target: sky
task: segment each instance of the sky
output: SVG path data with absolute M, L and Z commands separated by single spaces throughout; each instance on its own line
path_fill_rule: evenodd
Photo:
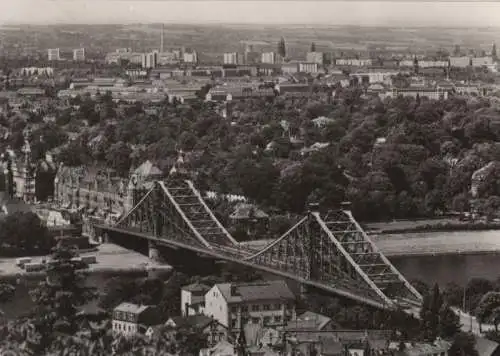
M 401 0 L 383 1 L 376 0 L 364 1 L 333 1 L 298 0 L 294 1 L 258 0 L 251 1 L 239 0 L 214 1 L 210 0 L 158 0 L 154 1 L 144 0 L 0 0 L 0 24 L 93 24 L 158 23 L 199 23 L 282 24 L 306 24 L 399 26 L 488 27 L 500 27 L 500 2 L 482 1 L 455 2 L 451 1 L 405 1 Z

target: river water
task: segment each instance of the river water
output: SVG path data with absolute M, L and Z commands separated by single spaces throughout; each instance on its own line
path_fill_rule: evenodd
M 429 284 L 439 283 L 442 287 L 451 281 L 463 286 L 472 278 L 483 278 L 495 280 L 500 276 L 500 231 L 465 231 L 458 232 L 409 233 L 374 236 L 372 238 L 381 251 L 385 253 L 399 271 L 409 280 L 418 279 Z M 29 281 L 19 284 L 14 301 L 4 305 L 0 305 L 0 309 L 4 312 L 7 318 L 12 318 L 26 311 L 31 304 L 28 291 L 37 281 Z M 89 282 L 102 290 L 110 276 L 109 274 L 94 274 L 89 277 Z

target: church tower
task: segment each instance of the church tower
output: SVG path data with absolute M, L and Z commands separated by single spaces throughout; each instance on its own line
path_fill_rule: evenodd
M 132 173 L 130 180 L 129 180 L 126 192 L 126 195 L 124 203 L 124 214 L 125 214 L 131 210 L 135 205 L 135 199 L 137 191 L 138 182 L 138 178 L 136 174 Z
M 169 176 L 178 178 L 179 177 L 183 178 L 184 179 L 189 179 L 189 173 L 187 165 L 185 161 L 185 155 L 183 151 L 179 149 L 178 157 L 176 161 L 171 169 L 169 173 Z
M 21 170 L 21 179 L 23 183 L 24 188 L 22 192 L 20 192 L 24 201 L 27 202 L 34 202 L 35 198 L 35 171 L 33 166 L 31 146 L 30 146 L 27 135 L 25 135 L 25 142 L 22 150 L 24 157 L 23 164 Z

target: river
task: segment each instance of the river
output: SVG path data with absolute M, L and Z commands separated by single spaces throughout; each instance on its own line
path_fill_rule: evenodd
M 500 276 L 500 230 L 488 230 L 486 231 L 466 231 L 444 232 L 416 233 L 392 234 L 375 236 L 371 237 L 381 251 L 385 253 L 401 273 L 408 279 L 419 279 L 429 284 L 437 283 L 442 286 L 449 282 L 453 282 L 463 285 L 473 278 L 484 278 L 495 280 Z
M 495 280 L 500 276 L 500 231 L 464 231 L 458 232 L 410 233 L 373 236 L 373 240 L 377 245 L 389 258 L 400 272 L 409 280 L 418 279 L 429 284 L 437 283 L 442 286 L 450 282 L 454 282 L 464 286 L 471 278 L 484 278 Z M 0 309 L 4 311 L 6 317 L 11 318 L 16 316 L 25 311 L 31 303 L 28 291 L 35 281 L 29 281 L 18 286 L 15 299 L 6 305 L 0 305 Z M 109 273 L 95 273 L 89 277 L 89 282 L 102 290 L 107 281 L 111 277 Z M 401 257 L 403 253 L 408 255 Z

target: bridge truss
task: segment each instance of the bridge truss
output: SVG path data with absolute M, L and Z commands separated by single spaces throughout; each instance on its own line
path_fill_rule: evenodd
M 286 233 L 259 251 L 238 243 L 222 225 L 208 206 L 190 180 L 170 179 L 166 181 L 157 182 L 115 226 L 100 226 L 101 228 L 128 234 L 134 234 L 169 245 L 184 248 L 220 259 L 237 263 L 292 279 L 378 308 L 415 307 L 421 304 L 422 297 L 377 248 L 348 210 L 331 212 L 323 216 L 318 212 L 310 212 Z

